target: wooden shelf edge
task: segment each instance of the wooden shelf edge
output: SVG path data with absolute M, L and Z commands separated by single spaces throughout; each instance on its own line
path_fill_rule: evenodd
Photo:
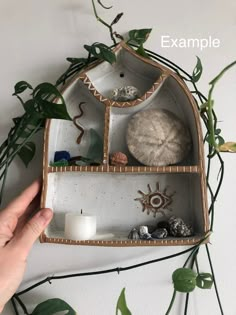
M 43 239 L 41 236 L 40 241 L 42 243 L 46 243 L 59 244 L 70 245 L 93 246 L 119 247 L 130 247 L 153 246 L 179 246 L 196 245 L 202 240 L 203 236 L 198 236 L 190 238 L 174 239 L 169 239 L 147 240 L 94 240 L 90 240 L 80 241 L 68 240 L 63 238 L 59 238 L 47 237 L 44 233 L 44 235 Z M 208 244 L 209 240 L 210 239 L 208 239 L 203 242 Z
M 99 166 L 59 166 L 55 167 L 51 166 L 48 167 L 48 173 L 69 172 L 93 172 L 98 173 L 96 172 L 107 173 L 201 173 L 201 169 L 200 166 L 196 165 L 190 166 L 117 166 L 101 165 Z

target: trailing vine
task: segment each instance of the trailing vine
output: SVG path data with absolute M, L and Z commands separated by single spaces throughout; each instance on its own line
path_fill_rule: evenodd
M 206 180 L 210 198 L 209 214 L 210 218 L 210 229 L 204 238 L 196 245 L 177 253 L 134 265 L 84 273 L 68 274 L 57 276 L 50 276 L 21 291 L 17 292 L 12 298 L 12 304 L 16 315 L 20 315 L 19 306 L 25 315 L 49 315 L 61 311 L 68 311 L 67 315 L 74 315 L 75 311 L 65 302 L 59 299 L 51 299 L 41 303 L 30 313 L 20 297 L 47 282 L 69 278 L 123 272 L 151 264 L 174 258 L 178 256 L 188 254 L 183 266 L 174 271 L 172 276 L 174 291 L 165 315 L 170 314 L 177 292 L 186 293 L 184 315 L 188 315 L 188 309 L 190 294 L 196 287 L 203 289 L 210 289 L 213 284 L 221 314 L 224 314 L 218 290 L 209 248 L 206 242 L 213 230 L 214 218 L 214 206 L 222 184 L 224 173 L 224 162 L 221 156 L 221 151 L 236 152 L 236 144 L 231 142 L 226 144 L 217 125 L 217 118 L 214 108 L 213 92 L 217 83 L 226 72 L 235 65 L 236 60 L 226 67 L 211 81 L 207 98 L 199 91 L 196 84 L 201 77 L 203 69 L 200 58 L 197 58 L 197 63 L 192 74 L 190 74 L 166 58 L 144 48 L 144 44 L 152 29 L 130 30 L 127 43 L 141 55 L 159 62 L 172 70 L 191 87 L 191 91 L 196 101 L 196 105 L 207 130 L 204 139 L 208 144 Z M 116 57 L 112 49 L 123 37 L 113 30 L 113 26 L 122 18 L 123 13 L 119 13 L 110 24 L 98 16 L 95 1 L 91 0 L 95 18 L 108 28 L 113 45 L 109 46 L 97 42 L 91 45 L 83 45 L 87 53 L 87 58 L 66 58 L 70 63 L 69 67 L 58 79 L 55 85 L 48 83 L 43 83 L 34 88 L 28 82 L 22 81 L 16 83 L 13 95 L 18 98 L 25 111 L 22 116 L 13 118 L 14 125 L 10 130 L 6 139 L 0 147 L 0 205 L 3 197 L 8 169 L 17 155 L 23 162 L 27 166 L 35 155 L 36 149 L 35 144 L 31 141 L 34 135 L 43 128 L 47 118 L 54 118 L 71 120 L 66 108 L 64 99 L 58 88 L 90 64 L 97 60 L 104 60 L 112 64 L 116 61 Z M 213 158 L 218 160 L 220 165 L 217 186 L 215 190 L 211 187 L 210 177 L 211 173 L 211 164 Z M 116 314 L 120 311 L 122 315 L 132 315 L 125 300 L 125 289 L 123 289 L 118 300 L 116 308 Z M 209 263 L 210 272 L 200 272 L 198 254 L 204 245 Z M 24 102 L 23 97 L 28 90 L 31 98 Z M 107 9 L 111 8 L 105 6 L 98 0 L 98 4 Z

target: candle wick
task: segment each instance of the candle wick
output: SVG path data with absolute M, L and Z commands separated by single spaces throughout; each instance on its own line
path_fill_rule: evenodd
M 83 212 L 83 211 L 81 208 L 81 216 Z

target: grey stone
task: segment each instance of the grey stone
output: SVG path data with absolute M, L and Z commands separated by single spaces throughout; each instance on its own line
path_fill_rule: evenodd
M 168 235 L 168 231 L 164 228 L 159 228 L 155 230 L 151 235 L 152 238 L 161 239 L 166 238 Z
M 173 216 L 169 219 L 170 233 L 171 235 L 175 237 L 185 237 L 193 235 L 193 231 L 192 227 L 188 225 L 180 218 Z
M 140 235 L 140 239 L 145 240 L 153 240 L 153 239 L 150 233 L 147 233 L 143 234 L 141 237 Z
M 128 236 L 128 239 L 132 239 L 135 240 L 140 239 L 139 234 L 136 228 L 133 228 L 130 232 Z
M 125 86 L 123 87 L 117 88 L 112 91 L 112 97 L 111 95 L 112 100 L 122 102 L 127 101 L 131 101 L 136 99 L 140 96 L 140 92 L 139 91 L 136 87 L 132 86 Z
M 146 226 L 139 226 L 138 231 L 140 236 L 141 236 L 148 233 L 149 231 L 148 232 L 148 227 Z

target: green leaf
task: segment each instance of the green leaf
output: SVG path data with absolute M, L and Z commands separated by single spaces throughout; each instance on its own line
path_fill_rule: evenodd
M 31 112 L 35 111 L 35 106 L 36 104 L 34 100 L 33 99 L 29 99 L 31 100 L 26 101 L 23 105 L 24 108 L 27 113 L 31 113 Z
M 64 311 L 69 311 L 65 314 L 68 315 L 76 315 L 76 313 L 69 304 L 62 300 L 57 298 L 53 298 L 45 301 L 37 305 L 35 309 L 33 311 L 32 315 L 52 315 L 56 313 Z
M 144 44 L 144 43 L 148 38 L 152 30 L 153 29 L 136 29 L 129 31 L 129 38 L 128 42 L 130 41 L 136 44 L 140 45 Z
M 15 95 L 19 94 L 23 92 L 28 88 L 31 89 L 33 89 L 31 85 L 25 81 L 21 81 L 17 83 L 16 84 L 14 88 L 14 91 L 16 91 L 12 94 Z
M 125 288 L 123 288 L 119 297 L 116 308 L 116 315 L 119 315 L 118 311 L 122 312 L 121 313 L 121 315 L 132 315 L 126 303 L 125 292 Z
M 28 126 L 33 126 L 35 127 L 39 125 L 41 121 L 42 124 L 45 120 L 44 116 L 41 113 L 37 112 L 32 112 L 28 118 L 27 117 L 27 122 Z
M 30 163 L 34 156 L 36 151 L 36 147 L 34 143 L 32 142 L 27 142 L 17 153 L 20 158 L 26 167 L 28 167 L 29 163 Z M 15 147 L 16 148 L 20 145 L 18 144 L 16 144 Z
M 35 88 L 33 92 L 33 96 L 36 103 L 40 106 L 41 112 L 44 116 L 46 118 L 51 118 L 60 119 L 71 120 L 71 118 L 68 113 L 67 110 L 63 96 L 61 94 L 55 86 L 49 83 L 42 83 Z
M 94 44 L 90 46 L 88 45 L 84 45 L 84 47 L 90 54 L 99 59 L 104 60 L 112 64 L 116 61 L 116 56 L 111 49 L 111 48 L 106 45 L 102 43 L 94 43 Z
M 218 135 L 217 134 L 216 139 L 217 145 L 219 146 L 223 145 L 225 141 L 224 142 L 224 138 Z
M 196 280 L 196 284 L 199 288 L 204 289 L 211 289 L 211 288 L 213 284 L 213 278 L 211 274 L 209 273 L 200 273 L 199 275 L 198 273 Z
M 98 162 L 102 162 L 103 154 L 103 142 L 101 138 L 97 132 L 93 129 L 91 128 L 89 131 L 90 141 L 89 150 L 88 148 L 87 157 L 88 159 Z
M 221 133 L 221 129 L 217 128 L 215 131 L 215 135 L 219 135 Z
M 144 48 L 143 45 L 140 45 L 136 51 L 136 53 L 146 58 L 150 59 L 150 58 L 147 53 L 146 53 Z
M 199 81 L 200 78 L 202 74 L 203 69 L 201 61 L 199 57 L 197 55 L 197 63 L 193 71 L 192 76 L 192 81 L 196 83 L 198 81 Z
M 177 291 L 186 293 L 191 292 L 195 289 L 196 285 L 196 279 L 197 275 L 196 274 L 192 269 L 188 268 L 180 268 L 176 270 L 175 270 L 173 274 L 172 273 L 172 278 L 175 290 Z

